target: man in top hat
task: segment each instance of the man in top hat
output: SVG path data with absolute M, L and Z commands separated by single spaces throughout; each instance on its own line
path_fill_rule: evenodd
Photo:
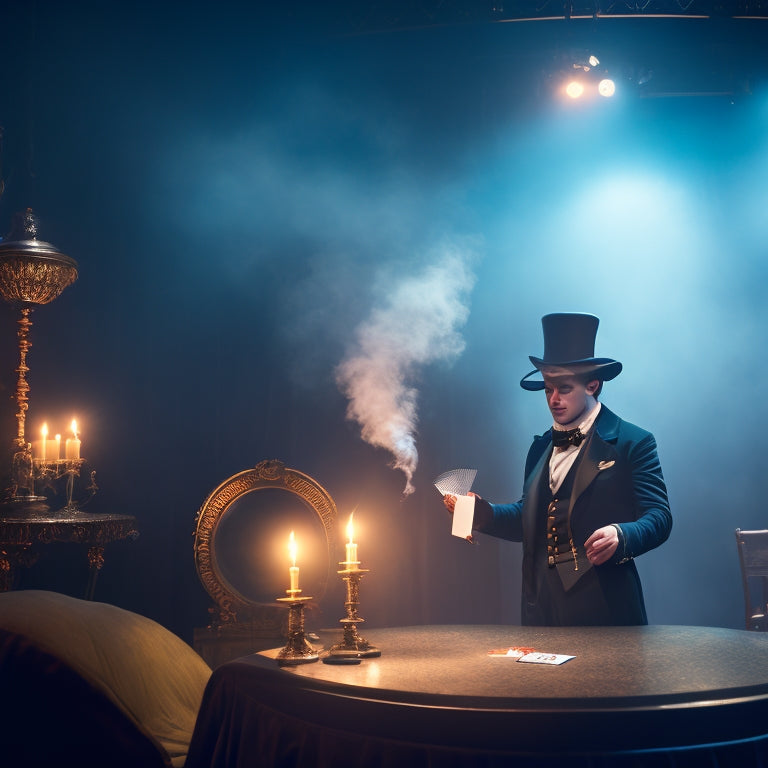
M 623 370 L 620 361 L 593 356 L 599 318 L 587 314 L 560 313 L 543 316 L 544 357 L 529 357 L 535 368 L 519 382 L 528 391 L 544 390 L 554 424 L 542 435 L 534 438 L 527 457 L 522 499 L 511 504 L 492 504 L 477 496 L 473 530 L 523 543 L 522 624 L 551 626 L 648 624 L 635 558 L 666 541 L 673 525 L 654 435 L 616 416 L 598 401 L 604 381 L 612 380 Z M 445 506 L 453 512 L 455 496 L 444 496 Z M 543 380 L 530 380 L 539 371 Z

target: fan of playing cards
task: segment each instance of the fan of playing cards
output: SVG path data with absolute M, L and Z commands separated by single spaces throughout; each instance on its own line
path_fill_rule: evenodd
M 446 472 L 438 476 L 433 482 L 438 491 L 443 495 L 449 494 L 457 496 L 466 496 L 470 491 L 477 473 L 476 469 L 461 468 Z

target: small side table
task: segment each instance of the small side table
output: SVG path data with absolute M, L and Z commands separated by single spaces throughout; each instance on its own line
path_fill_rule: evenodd
M 84 544 L 88 546 L 87 555 L 89 566 L 89 577 L 84 597 L 89 600 L 93 599 L 96 581 L 99 572 L 103 566 L 105 545 L 111 542 L 128 538 L 135 539 L 139 534 L 134 516 L 80 512 L 51 514 L 48 510 L 39 512 L 0 514 L 0 592 L 12 590 L 14 583 L 15 570 L 20 567 L 30 567 L 39 559 L 42 545 L 60 542 Z

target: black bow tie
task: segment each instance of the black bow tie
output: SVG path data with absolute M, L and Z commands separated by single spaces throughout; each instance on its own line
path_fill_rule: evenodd
M 571 445 L 575 446 L 579 446 L 585 438 L 585 436 L 578 427 L 570 430 L 558 430 L 552 429 L 552 439 L 553 445 L 557 448 L 566 448 Z

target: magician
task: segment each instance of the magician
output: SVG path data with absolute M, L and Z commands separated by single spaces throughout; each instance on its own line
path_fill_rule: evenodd
M 670 534 L 672 519 L 654 435 L 618 417 L 599 401 L 604 382 L 614 379 L 623 370 L 620 361 L 593 356 L 599 319 L 591 314 L 557 313 L 543 316 L 544 357 L 529 357 L 535 368 L 519 382 L 528 391 L 544 391 L 553 422 L 551 428 L 534 439 L 527 456 L 522 498 L 515 503 L 493 504 L 476 495 L 472 530 L 523 544 L 521 620 L 525 626 L 643 625 L 648 623 L 640 579 L 634 559 L 664 542 Z M 456 496 L 445 494 L 444 505 L 453 513 Z M 540 372 L 541 380 L 530 379 Z

